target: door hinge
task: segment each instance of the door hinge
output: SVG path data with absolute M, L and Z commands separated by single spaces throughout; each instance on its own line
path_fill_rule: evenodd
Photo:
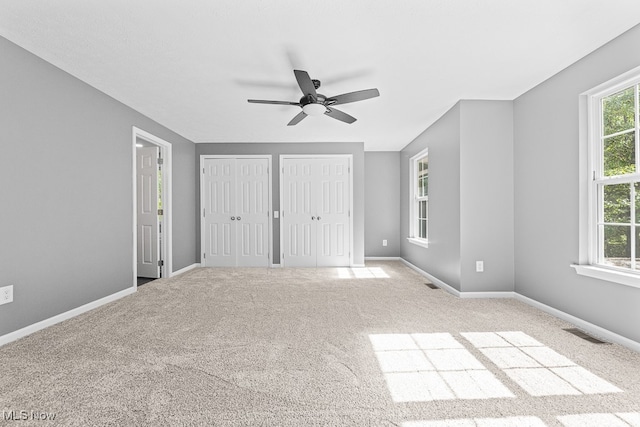
M 202 171 L 203 174 L 205 174 L 205 168 L 203 168 Z
M 158 209 L 158 211 L 157 215 L 159 216 L 163 216 L 163 209 Z
M 282 168 L 282 174 L 286 173 L 285 172 L 285 168 L 283 166 Z
M 596 173 L 594 169 L 593 174 L 593 179 L 595 182 L 596 178 Z
M 283 252 L 282 254 L 282 259 L 286 258 L 285 257 L 285 255 Z
M 203 258 L 206 259 L 206 253 L 203 253 Z
M 160 267 L 164 266 L 164 262 L 163 260 L 159 260 L 158 262 L 158 266 Z
M 203 217 L 206 217 L 206 208 L 203 208 Z
M 159 157 L 158 156 L 157 163 L 159 165 L 163 165 L 163 158 Z
M 348 168 L 348 173 L 350 173 L 350 165 Z

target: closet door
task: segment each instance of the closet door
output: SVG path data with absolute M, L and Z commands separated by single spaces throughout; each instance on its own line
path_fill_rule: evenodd
M 350 262 L 350 225 L 349 217 L 350 201 L 349 160 L 345 158 L 330 158 L 328 159 L 319 159 L 317 164 L 316 193 L 316 206 L 317 266 L 323 267 L 330 266 L 348 266 Z
M 281 221 L 283 237 L 283 258 L 280 262 L 289 267 L 307 267 L 316 265 L 315 226 L 315 202 L 312 191 L 315 179 L 313 174 L 316 170 L 317 161 L 313 159 L 283 159 L 283 166 L 282 185 L 283 191 L 281 203 L 283 214 Z
M 269 190 L 268 159 L 238 159 L 236 165 L 236 183 L 237 193 L 235 215 L 235 221 L 237 240 L 237 266 L 264 267 L 269 266 L 269 210 L 268 201 Z
M 283 265 L 289 267 L 350 266 L 350 211 L 350 192 L 349 159 L 341 157 L 329 158 L 283 158 L 282 193 L 281 205 L 282 207 Z
M 203 266 L 210 267 L 228 267 L 236 265 L 236 250 L 235 191 L 235 159 L 217 158 L 204 160 L 203 193 L 202 203 L 204 216 L 203 221 L 204 257 L 202 261 Z

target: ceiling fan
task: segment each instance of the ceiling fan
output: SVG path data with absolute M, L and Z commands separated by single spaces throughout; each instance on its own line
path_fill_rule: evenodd
M 302 111 L 295 116 L 288 124 L 289 127 L 297 124 L 308 116 L 316 116 L 325 115 L 346 123 L 350 124 L 356 121 L 355 118 L 333 107 L 334 106 L 368 99 L 379 96 L 379 89 L 369 89 L 347 93 L 330 97 L 315 92 L 322 85 L 319 80 L 311 79 L 306 71 L 298 70 L 294 70 L 295 76 L 303 95 L 299 102 L 262 100 L 248 99 L 248 103 L 254 103 L 284 105 L 291 105 L 301 107 Z

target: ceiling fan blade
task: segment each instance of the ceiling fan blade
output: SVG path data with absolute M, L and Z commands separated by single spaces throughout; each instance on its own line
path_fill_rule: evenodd
M 356 121 L 357 119 L 341 111 L 334 108 L 328 108 L 327 106 L 327 110 L 324 114 L 333 118 L 349 124 L 350 124 Z
M 297 124 L 305 118 L 307 117 L 307 114 L 304 113 L 304 111 L 302 111 L 292 119 L 288 124 L 288 126 L 292 126 Z
M 317 95 L 315 87 L 311 79 L 306 71 L 298 70 L 294 70 L 294 73 L 299 86 L 302 91 L 304 95 L 313 95 L 314 101 L 317 99 Z
M 289 105 L 300 106 L 299 102 L 280 101 L 262 100 L 248 99 L 248 102 L 251 103 L 269 104 L 284 105 Z
M 379 96 L 379 90 L 374 88 L 375 89 L 370 89 L 352 92 L 339 95 L 327 98 L 325 102 L 326 105 L 337 105 L 360 101 L 368 99 Z

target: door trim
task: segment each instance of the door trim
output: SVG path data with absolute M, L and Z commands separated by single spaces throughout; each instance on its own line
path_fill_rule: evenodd
M 199 168 L 199 177 L 200 193 L 199 206 L 200 228 L 200 254 L 205 254 L 205 247 L 204 230 L 205 232 L 202 201 L 204 197 L 204 163 L 205 159 L 266 159 L 268 163 L 268 205 L 269 212 L 268 241 L 269 255 L 268 266 L 273 266 L 273 214 L 272 196 L 273 190 L 273 168 L 272 155 L 214 155 L 207 154 L 200 155 Z M 206 264 L 200 255 L 200 265 L 204 266 Z
M 353 208 L 353 154 L 281 154 L 279 158 L 279 209 L 280 218 L 282 218 L 283 198 L 284 187 L 283 186 L 283 160 L 288 159 L 302 159 L 306 158 L 311 159 L 336 158 L 347 158 L 349 170 L 349 219 L 349 266 L 354 268 L 353 256 L 354 258 L 354 240 L 353 219 L 354 215 Z M 284 249 L 284 229 L 280 221 L 280 234 L 279 238 L 280 242 L 280 266 L 286 267 L 286 263 L 283 257 Z
M 136 143 L 138 138 L 160 147 L 160 155 L 163 159 L 162 189 L 163 199 L 163 236 L 161 246 L 161 252 L 163 255 L 164 264 L 161 277 L 170 277 L 173 275 L 172 260 L 172 145 L 168 142 L 154 135 L 134 126 L 132 128 L 132 176 L 133 204 L 132 208 L 133 224 L 132 240 L 133 254 L 133 269 L 132 286 L 137 289 L 137 191 L 136 160 Z

